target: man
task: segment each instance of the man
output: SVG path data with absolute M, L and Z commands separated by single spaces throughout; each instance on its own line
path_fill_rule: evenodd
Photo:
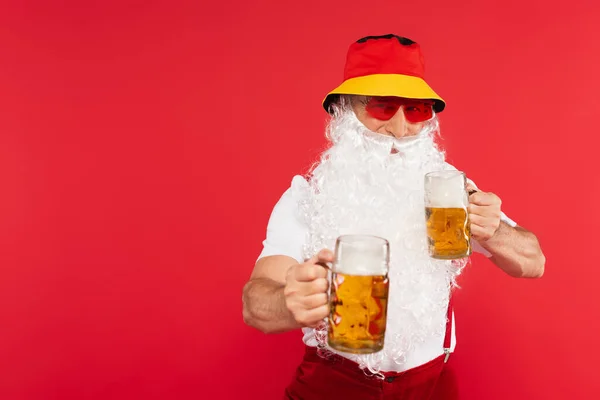
M 269 334 L 303 328 L 306 355 L 284 397 L 290 399 L 429 399 L 450 351 L 454 350 L 455 342 L 450 293 L 467 259 L 448 261 L 434 259 L 428 255 L 424 208 L 424 175 L 430 171 L 452 169 L 434 140 L 439 130 L 437 114 L 443 111 L 445 103 L 423 79 L 423 58 L 419 45 L 409 39 L 394 35 L 364 37 L 349 47 L 343 83 L 327 95 L 322 105 L 332 115 L 326 132 L 331 144 L 307 178 L 296 176 L 275 207 L 270 218 L 263 250 L 244 289 L 244 318 L 247 324 Z M 332 249 L 338 236 L 347 233 L 372 234 L 388 239 L 391 251 L 389 279 L 390 287 L 386 336 L 384 349 L 374 354 L 354 355 L 327 348 L 325 320 L 329 315 L 327 269 L 323 266 L 333 261 Z M 519 226 L 501 211 L 499 196 L 478 189 L 471 181 L 468 209 L 473 250 L 486 255 L 497 266 L 511 276 L 537 278 L 543 275 L 545 259 L 535 235 Z

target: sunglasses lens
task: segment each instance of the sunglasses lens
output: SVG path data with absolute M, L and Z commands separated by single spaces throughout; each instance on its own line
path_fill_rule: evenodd
M 392 118 L 397 112 L 401 104 L 398 100 L 394 98 L 384 97 L 372 97 L 369 101 L 366 106 L 366 111 L 373 117 L 377 119 L 386 121 Z
M 397 112 L 400 106 L 403 106 L 405 117 L 408 121 L 414 123 L 427 121 L 432 118 L 433 112 L 432 108 L 433 103 L 426 101 L 417 101 L 408 99 L 404 99 L 396 97 L 372 97 L 366 105 L 366 111 L 373 117 L 380 120 L 386 121 L 392 118 Z
M 404 106 L 404 113 L 407 120 L 414 123 L 419 122 L 423 122 L 431 119 L 433 114 L 432 107 L 431 103 L 417 102 L 407 102 Z

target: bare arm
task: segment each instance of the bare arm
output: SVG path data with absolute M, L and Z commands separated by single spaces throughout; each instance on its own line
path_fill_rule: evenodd
M 489 259 L 502 270 L 511 276 L 521 278 L 538 278 L 543 275 L 545 266 L 545 258 L 537 238 L 533 233 L 519 226 L 513 227 L 501 221 L 498 229 L 492 237 L 485 241 L 481 241 L 480 244 L 493 255 Z
M 243 317 L 246 324 L 266 333 L 275 333 L 289 331 L 299 327 L 286 305 L 284 291 L 286 280 L 286 273 L 289 267 L 298 263 L 292 257 L 278 255 L 262 258 L 257 261 L 250 279 L 243 288 Z
M 521 278 L 538 278 L 543 275 L 545 266 L 545 258 L 537 238 L 533 233 L 519 226 L 513 227 L 501 221 L 501 199 L 494 194 L 479 191 L 472 193 L 469 197 L 469 216 L 471 223 L 471 229 L 472 237 L 478 241 L 481 246 L 492 254 L 490 260 L 502 270 L 511 276 Z
M 243 311 L 244 321 L 249 325 L 265 333 L 279 333 L 303 327 L 314 327 L 325 318 L 329 310 L 327 293 L 328 285 L 326 268 L 320 265 L 333 261 L 333 253 L 327 250 L 323 250 L 315 256 L 300 265 L 292 258 L 283 255 L 264 257 L 257 262 L 249 281 L 245 286 L 243 292 Z

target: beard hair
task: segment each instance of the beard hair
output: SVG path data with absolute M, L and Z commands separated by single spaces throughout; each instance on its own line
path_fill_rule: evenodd
M 417 136 L 407 139 L 394 139 L 368 130 L 357 118 L 352 110 L 346 108 L 336 111 L 327 128 L 327 134 L 332 146 L 322 154 L 320 161 L 308 176 L 308 184 L 301 189 L 300 213 L 309 228 L 308 239 L 303 249 L 306 260 L 324 248 L 334 249 L 336 237 L 345 234 L 368 234 L 386 238 L 390 244 L 388 317 L 383 351 L 371 354 L 356 355 L 335 351 L 327 345 L 327 324 L 323 323 L 314 330 L 319 355 L 325 357 L 333 352 L 357 362 L 362 370 L 381 376 L 381 371 L 402 369 L 408 355 L 427 340 L 444 334 L 449 294 L 467 259 L 450 261 L 436 260 L 429 256 L 426 229 L 424 197 L 424 175 L 429 171 L 452 169 L 445 161 L 445 155 L 435 144 L 434 138 L 440 128 L 436 117 L 427 122 Z

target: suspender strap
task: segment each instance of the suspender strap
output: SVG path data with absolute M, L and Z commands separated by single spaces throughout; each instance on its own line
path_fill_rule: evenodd
M 444 349 L 445 357 L 444 362 L 448 362 L 447 361 L 450 355 L 451 344 L 452 334 L 453 310 L 453 297 L 451 292 L 450 292 L 448 305 L 447 314 L 446 328 L 444 342 Z

